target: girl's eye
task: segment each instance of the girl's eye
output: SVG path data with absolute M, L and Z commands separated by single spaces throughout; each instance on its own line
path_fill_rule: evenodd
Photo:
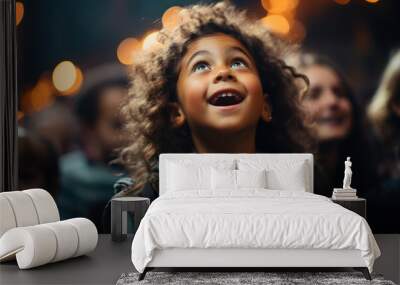
M 321 88 L 317 86 L 318 87 L 314 87 L 309 90 L 305 97 L 307 99 L 311 100 L 315 100 L 319 99 L 320 96 L 322 92 L 322 89 Z
M 340 86 L 336 86 L 332 88 L 332 92 L 339 98 L 345 98 L 346 96 L 344 89 Z
M 233 61 L 231 65 L 232 68 L 246 68 L 247 66 L 247 65 L 243 60 L 237 59 Z
M 205 62 L 200 62 L 198 63 L 197 63 L 193 66 L 192 71 L 193 72 L 201 72 L 209 69 L 211 67 Z

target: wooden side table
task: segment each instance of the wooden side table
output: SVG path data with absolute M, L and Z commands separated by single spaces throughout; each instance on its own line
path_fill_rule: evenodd
M 338 204 L 345 208 L 350 210 L 358 214 L 364 218 L 366 219 L 366 199 L 362 198 L 358 198 L 350 200 L 340 199 L 334 199 L 330 198 L 333 202 Z
M 120 197 L 112 199 L 111 204 L 111 235 L 113 241 L 124 241 L 127 236 L 127 214 L 129 213 L 133 214 L 134 223 L 134 227 L 133 234 L 135 233 L 150 204 L 150 199 L 142 197 Z

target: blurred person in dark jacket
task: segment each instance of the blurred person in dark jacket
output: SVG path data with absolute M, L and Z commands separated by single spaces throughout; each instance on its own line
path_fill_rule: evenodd
M 108 201 L 114 195 L 113 186 L 118 179 L 118 175 L 123 173 L 123 169 L 117 165 L 109 163 L 116 157 L 116 151 L 124 141 L 122 128 L 123 122 L 120 113 L 120 108 L 127 96 L 129 80 L 125 71 L 121 65 L 107 64 L 88 71 L 85 75 L 85 81 L 81 92 L 76 99 L 75 109 L 80 125 L 80 149 L 63 156 L 60 161 L 61 181 L 61 189 L 58 201 L 61 215 L 63 219 L 74 217 L 87 217 L 95 223 L 100 232 L 102 228 L 102 212 Z
M 76 117 L 68 104 L 71 102 L 70 98 L 63 98 L 59 95 L 53 104 L 41 111 L 30 115 L 24 122 L 24 124 L 28 129 L 44 138 L 52 144 L 57 152 L 60 156 L 74 150 L 76 148 L 77 128 L 77 122 Z

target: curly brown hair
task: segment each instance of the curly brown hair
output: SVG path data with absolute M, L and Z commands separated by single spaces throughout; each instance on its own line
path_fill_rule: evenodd
M 164 29 L 159 32 L 158 40 L 160 44 L 158 49 L 149 51 L 143 51 L 137 62 L 132 65 L 132 81 L 127 104 L 123 107 L 122 111 L 127 121 L 126 129 L 129 136 L 130 144 L 123 148 L 120 153 L 119 161 L 123 163 L 131 174 L 135 184 L 130 191 L 136 193 L 149 181 L 154 189 L 158 189 L 158 174 L 156 170 L 158 163 L 158 154 L 163 153 L 178 153 L 193 152 L 193 144 L 189 127 L 186 122 L 181 128 L 175 128 L 171 123 L 172 112 L 170 102 L 177 102 L 176 86 L 179 73 L 178 66 L 190 43 L 199 38 L 211 34 L 222 33 L 233 37 L 242 43 L 252 55 L 257 66 L 264 93 L 268 95 L 268 100 L 272 113 L 273 120 L 267 124 L 263 120 L 259 121 L 256 132 L 256 146 L 257 152 L 277 153 L 282 152 L 303 152 L 308 150 L 311 145 L 311 138 L 307 129 L 304 125 L 303 114 L 300 110 L 298 100 L 300 92 L 295 80 L 301 79 L 307 81 L 303 75 L 299 74 L 282 60 L 286 54 L 292 50 L 291 46 L 273 35 L 261 24 L 246 17 L 245 11 L 240 11 L 226 1 L 215 4 L 207 5 L 196 5 L 185 8 L 180 13 L 182 19 L 180 25 L 173 30 Z

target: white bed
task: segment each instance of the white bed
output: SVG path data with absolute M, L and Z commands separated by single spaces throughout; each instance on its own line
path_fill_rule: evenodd
M 313 158 L 310 154 L 163 154 L 160 157 L 160 197 L 153 202 L 141 222 L 132 244 L 132 261 L 137 270 L 142 273 L 140 280 L 148 270 L 155 267 L 344 267 L 361 268 L 366 278 L 370 278 L 374 261 L 381 254 L 366 220 L 358 215 L 332 202 L 328 198 L 313 194 Z M 234 189 L 228 185 L 225 173 L 236 175 Z M 266 185 L 260 188 L 260 169 L 265 170 Z M 208 169 L 209 165 L 214 168 L 210 179 Z M 198 169 L 195 175 L 188 170 Z M 211 187 L 207 183 L 211 180 Z

